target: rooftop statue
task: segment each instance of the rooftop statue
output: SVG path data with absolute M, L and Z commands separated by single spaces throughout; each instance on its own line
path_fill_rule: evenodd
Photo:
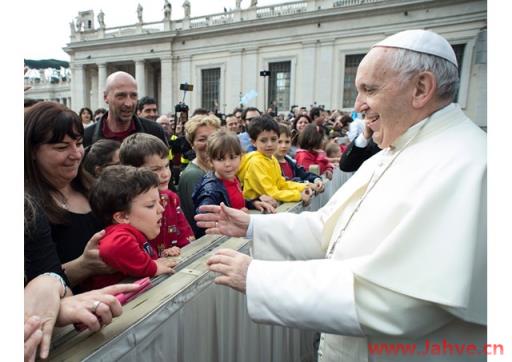
M 101 9 L 98 15 L 97 14 L 97 18 L 100 28 L 100 29 L 104 29 L 105 27 L 104 17 L 104 13 Z
M 189 18 L 191 13 L 191 5 L 189 0 L 185 0 L 185 3 L 184 1 L 183 6 L 184 10 L 185 18 Z
M 143 8 L 140 3 L 139 3 L 137 7 L 137 12 L 138 22 L 142 24 L 143 22 Z
M 164 16 L 165 20 L 171 20 L 172 5 L 170 4 L 168 0 L 165 0 L 164 9 Z

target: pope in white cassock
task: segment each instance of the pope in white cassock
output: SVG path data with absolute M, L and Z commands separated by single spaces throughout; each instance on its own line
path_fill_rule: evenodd
M 390 36 L 372 47 L 359 66 L 356 78 L 357 96 L 355 109 L 376 119 L 369 126 L 373 131 L 373 138 L 382 150 L 363 164 L 319 211 L 297 214 L 251 215 L 223 206 L 204 205 L 205 214 L 196 215 L 196 220 L 211 233 L 252 238 L 252 257 L 229 250 L 221 250 L 208 261 L 210 269 L 220 274 L 215 281 L 246 293 L 249 315 L 256 321 L 323 332 L 319 349 L 319 361 L 484 361 L 486 337 L 486 135 L 452 102 L 458 86 L 457 60 L 449 43 L 437 33 L 421 30 L 409 30 Z M 397 347 L 399 343 L 417 347 L 415 353 L 377 354 L 369 347 L 382 343 Z

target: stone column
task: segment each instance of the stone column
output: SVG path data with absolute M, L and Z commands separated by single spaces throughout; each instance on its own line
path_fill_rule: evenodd
M 318 53 L 316 70 L 317 70 L 316 76 L 315 93 L 315 99 L 318 105 L 325 105 L 327 109 L 330 109 L 333 101 L 332 96 L 334 94 L 333 79 L 332 74 L 334 74 L 334 68 L 335 64 L 334 57 L 334 40 L 327 39 L 329 40 L 322 40 L 318 49 Z
M 179 70 L 180 83 L 188 83 L 194 85 L 194 92 L 187 92 L 187 96 L 185 102 L 189 107 L 191 111 L 195 108 L 195 104 L 194 99 L 197 95 L 199 88 L 200 90 L 199 84 L 194 84 L 192 72 L 191 61 L 191 55 L 185 55 L 180 58 Z M 176 101 L 182 101 L 183 97 L 183 91 L 178 90 L 180 85 L 178 83 L 176 87 L 178 93 L 177 94 Z M 199 105 L 200 103 L 200 94 L 199 96 Z
M 299 59 L 297 66 L 298 82 L 297 81 L 298 86 L 296 94 L 296 101 L 299 106 L 306 106 L 309 110 L 309 105 L 313 103 L 314 99 L 315 82 L 316 54 L 316 42 L 311 41 L 309 42 L 303 42 L 302 55 Z
M 71 66 L 72 74 L 71 90 L 72 98 L 72 102 L 70 108 L 77 112 L 85 105 L 85 73 L 84 66 L 80 64 L 74 64 Z
M 262 108 L 265 102 L 264 95 L 264 89 L 262 86 L 259 90 L 258 85 L 260 81 L 259 72 L 264 69 L 258 65 L 258 48 L 251 48 L 246 50 L 242 57 L 242 67 L 243 71 L 242 76 L 242 96 L 248 92 L 252 90 L 256 91 L 259 95 L 257 97 L 251 100 L 246 104 L 244 104 L 244 108 L 249 106 Z
M 135 77 L 137 82 L 139 99 L 146 95 L 146 89 L 145 68 L 145 61 L 143 60 L 136 60 L 135 63 Z
M 173 83 L 172 74 L 172 57 L 169 55 L 167 56 L 160 57 L 161 67 L 161 88 L 159 109 L 161 115 L 165 112 L 174 112 L 173 89 L 175 88 L 177 89 Z
M 98 106 L 103 108 L 105 107 L 104 98 L 105 82 L 107 77 L 107 64 L 105 63 L 99 63 L 97 64 L 98 68 L 98 103 L 97 101 Z
M 243 72 L 242 67 L 242 53 L 239 49 L 235 51 L 232 51 L 228 60 L 228 64 L 227 68 L 229 70 L 226 74 L 226 81 L 225 79 L 226 89 L 227 93 L 226 98 L 227 109 L 229 112 L 240 105 L 240 99 L 243 95 L 242 84 L 242 76 Z

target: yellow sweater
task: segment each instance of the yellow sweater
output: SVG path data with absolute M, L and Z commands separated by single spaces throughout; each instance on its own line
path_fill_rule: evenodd
M 281 169 L 277 160 L 273 155 L 271 159 L 258 151 L 253 151 L 243 156 L 238 174 L 239 179 L 243 185 L 243 190 L 244 198 L 253 200 L 261 195 L 268 195 L 281 202 L 301 201 L 301 193 L 305 188 L 305 184 L 285 180 L 281 173 Z

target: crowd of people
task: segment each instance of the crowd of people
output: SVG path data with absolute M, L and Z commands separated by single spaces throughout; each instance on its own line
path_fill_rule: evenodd
M 274 213 L 280 202 L 309 202 L 313 194 L 323 191 L 325 178 L 330 178 L 348 141 L 347 136 L 352 118 L 342 112 L 293 106 L 288 115 L 264 114 L 255 107 L 237 108 L 225 116 L 200 108 L 193 111 L 190 118 L 158 113 L 157 101 L 151 97 L 138 97 L 136 80 L 128 73 L 116 72 L 108 77 L 105 88 L 105 100 L 109 109 L 100 108 L 94 111 L 85 106 L 77 113 L 60 104 L 52 102 L 26 102 L 25 113 L 25 274 L 26 358 L 35 358 L 35 346 L 40 345 L 40 358 L 46 358 L 53 326 L 80 322 L 95 331 L 123 312 L 114 294 L 137 289 L 135 284 L 117 284 L 129 277 L 136 278 L 173 273 L 176 262 L 171 257 L 180 255 L 181 249 L 204 234 L 204 229 L 197 227 L 194 217 L 202 205 L 223 204 L 248 212 L 249 208 L 264 213 Z M 53 294 L 46 306 L 37 303 L 41 289 L 46 285 Z
M 78 114 L 60 104 L 48 101 L 30 104 L 25 110 L 25 360 L 34 360 L 38 346 L 41 359 L 48 356 L 53 327 L 78 322 L 95 332 L 123 312 L 117 293 L 137 291 L 140 285 L 122 281 L 172 273 L 182 249 L 207 232 L 265 240 L 269 244 L 261 250 L 256 243 L 255 254 L 275 247 L 283 252 L 292 243 L 299 258 L 321 258 L 327 242 L 329 246 L 328 258 L 342 259 L 367 243 L 389 233 L 385 247 L 395 252 L 414 249 L 389 228 L 398 220 L 414 220 L 418 213 L 436 237 L 449 229 L 432 224 L 423 209 L 409 211 L 410 202 L 400 201 L 399 192 L 409 190 L 408 196 L 424 203 L 424 193 L 415 194 L 409 182 L 390 184 L 395 192 L 378 194 L 387 202 L 382 202 L 370 192 L 387 170 L 410 165 L 406 161 L 409 150 L 393 165 L 395 160 L 425 126 L 422 120 L 440 110 L 460 120 L 478 144 L 483 143 L 451 103 L 454 80 L 450 91 L 438 90 L 434 73 L 425 71 L 415 80 L 382 79 L 373 69 L 377 60 L 386 65 L 387 49 L 395 47 L 411 50 L 399 42 L 376 46 L 363 61 L 356 82 L 358 93 L 356 108 L 363 116 L 354 118 L 342 111 L 292 106 L 289 113 L 277 115 L 270 108 L 265 114 L 255 107 L 237 108 L 225 116 L 199 107 L 189 118 L 168 113 L 159 115 L 156 99 L 138 95 L 136 81 L 129 73 L 117 72 L 108 75 L 103 96 L 109 108 L 92 111 L 85 106 Z M 259 311 L 250 310 L 256 319 L 292 326 L 307 327 L 359 336 L 379 327 L 372 323 L 372 307 L 364 308 L 365 298 L 358 294 L 360 316 L 366 317 L 364 331 L 354 323 L 354 302 L 339 297 L 327 310 L 336 310 L 335 305 L 351 305 L 347 321 L 338 315 L 328 323 L 322 314 L 309 318 L 303 309 L 315 304 L 291 305 L 299 314 L 288 322 L 278 316 L 285 313 L 279 303 L 274 308 L 265 296 L 252 298 L 262 306 Z M 412 305 L 420 311 L 428 307 L 407 298 L 437 301 L 435 293 L 458 305 L 461 299 L 441 289 L 427 296 L 412 283 L 403 283 L 405 296 L 396 294 L 402 285 L 370 258 L 354 269 L 363 277 L 347 284 L 346 291 L 356 285 L 358 293 L 382 293 L 398 304 Z M 257 268 L 248 284 L 260 283 L 260 290 L 277 301 L 281 292 L 294 301 L 294 290 L 274 291 L 263 282 L 254 282 L 255 274 L 285 278 L 281 271 L 230 251 L 223 251 L 209 261 L 212 271 L 222 273 L 221 282 L 244 292 L 248 267 Z M 310 202 L 312 196 L 323 191 L 325 179 L 331 179 L 335 168 L 353 172 L 382 149 L 386 150 L 379 167 L 368 161 L 348 185 L 341 188 L 326 207 L 314 214 L 266 218 L 249 216 L 249 209 L 272 215 L 281 202 Z M 441 47 L 446 74 L 457 74 L 455 57 L 438 38 L 431 40 Z M 398 89 L 392 94 L 383 93 L 386 99 L 373 99 L 372 81 L 392 84 Z M 362 234 L 369 219 L 374 219 L 371 230 L 381 229 L 366 239 L 347 227 L 351 221 Z M 338 336 L 328 335 L 326 348 L 338 357 L 340 341 Z M 297 272 L 307 264 L 286 264 L 285 269 L 307 280 L 310 276 Z M 403 114 L 388 107 L 393 96 L 403 101 Z M 313 300 L 327 291 L 308 282 L 308 287 L 318 295 L 307 295 L 305 300 Z M 348 239 L 341 246 L 353 245 L 336 255 L 336 244 L 342 236 Z M 426 173 L 411 173 L 414 183 L 427 182 Z M 389 222 L 371 217 L 371 212 L 386 212 Z M 453 317 L 432 311 L 441 325 Z M 319 237 L 329 231 L 340 236 L 320 242 Z M 330 263 L 310 265 L 311 276 Z M 367 195 L 377 207 L 370 209 L 361 204 Z M 409 139 L 399 141 L 409 128 L 418 130 Z M 414 270 L 413 266 L 403 261 L 403 272 Z M 464 237 L 452 232 L 455 241 L 465 242 Z M 436 279 L 421 273 L 428 285 Z M 389 74 L 398 77 L 399 71 L 390 66 Z M 351 278 L 339 263 L 339 274 Z M 260 310 L 275 310 L 272 318 Z M 365 213 L 364 223 L 354 214 Z M 422 48 L 411 52 L 432 54 Z M 432 186 L 432 197 L 437 200 L 436 187 Z M 392 311 L 400 316 L 406 308 Z M 405 225 L 401 231 L 411 237 Z M 346 223 L 336 227 L 338 218 Z M 229 275 L 234 269 L 241 275 Z M 381 301 L 381 308 L 390 307 Z

